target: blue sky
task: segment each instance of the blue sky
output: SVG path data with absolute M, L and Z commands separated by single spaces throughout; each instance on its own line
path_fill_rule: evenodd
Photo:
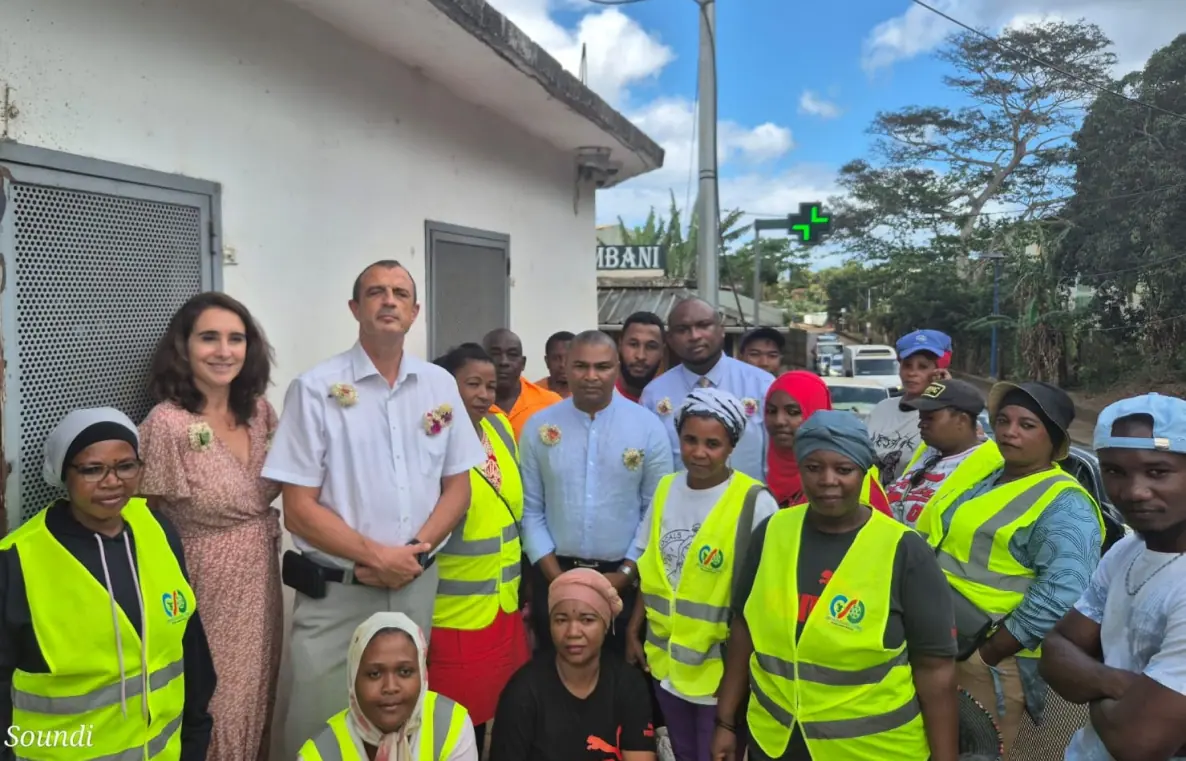
M 753 213 L 779 215 L 795 210 L 798 204 L 836 194 L 835 171 L 847 161 L 867 155 L 870 139 L 865 132 L 877 112 L 911 105 L 959 105 L 940 82 L 947 67 L 931 55 L 955 28 L 947 21 L 906 0 L 834 0 L 830 3 L 803 3 L 792 0 L 719 0 L 717 4 L 718 132 L 721 209 L 741 208 Z M 699 14 L 695 0 L 652 0 L 611 7 L 584 0 L 488 0 L 571 70 L 578 71 L 582 43 L 588 51 L 589 85 L 666 148 L 665 167 L 597 194 L 597 223 L 641 222 L 653 205 L 665 213 L 672 192 L 679 206 L 695 202 L 695 187 L 688 182 L 694 152 L 693 133 Z M 1150 53 L 1186 29 L 1186 1 L 1172 0 L 928 0 L 931 4 L 966 22 L 996 32 L 1007 25 L 1048 18 L 1094 21 L 1113 39 L 1123 72 L 1141 66 Z

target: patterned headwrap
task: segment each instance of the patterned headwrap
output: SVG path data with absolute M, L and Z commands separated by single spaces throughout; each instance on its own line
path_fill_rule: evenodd
M 718 420 L 725 428 L 732 445 L 736 446 L 745 428 L 747 420 L 744 407 L 741 401 L 731 394 L 716 388 L 695 388 L 685 399 L 676 413 L 675 426 L 677 433 L 681 430 L 683 424 L 688 417 L 708 417 Z

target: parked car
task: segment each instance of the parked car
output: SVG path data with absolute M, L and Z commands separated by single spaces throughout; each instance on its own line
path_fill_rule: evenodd
M 874 381 L 856 378 L 834 377 L 826 377 L 825 382 L 829 389 L 833 408 L 840 410 L 848 410 L 854 412 L 862 421 L 866 420 L 873 407 L 878 403 L 890 397 L 890 391 L 883 385 Z

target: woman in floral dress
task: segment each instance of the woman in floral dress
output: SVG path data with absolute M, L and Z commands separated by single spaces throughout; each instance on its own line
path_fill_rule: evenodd
M 174 315 L 154 354 L 149 388 L 158 403 L 140 426 L 142 457 L 146 464 L 141 490 L 152 508 L 161 510 L 174 523 L 181 536 L 195 593 L 200 603 L 217 674 L 217 688 L 209 708 L 215 723 L 208 756 L 209 761 L 266 761 L 269 749 L 269 737 L 282 645 L 282 601 L 278 559 L 280 530 L 277 510 L 271 507 L 281 488 L 260 475 L 277 417 L 264 395 L 269 382 L 272 350 L 245 306 L 224 294 L 209 292 L 196 295 Z

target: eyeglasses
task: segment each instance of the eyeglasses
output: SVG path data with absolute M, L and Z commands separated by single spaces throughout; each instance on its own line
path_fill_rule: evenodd
M 77 472 L 85 483 L 98 483 L 104 481 L 108 474 L 114 472 L 117 478 L 122 481 L 127 481 L 133 479 L 140 474 L 143 464 L 139 461 L 120 462 L 113 466 L 101 464 L 78 466 L 72 464 L 68 466 Z

